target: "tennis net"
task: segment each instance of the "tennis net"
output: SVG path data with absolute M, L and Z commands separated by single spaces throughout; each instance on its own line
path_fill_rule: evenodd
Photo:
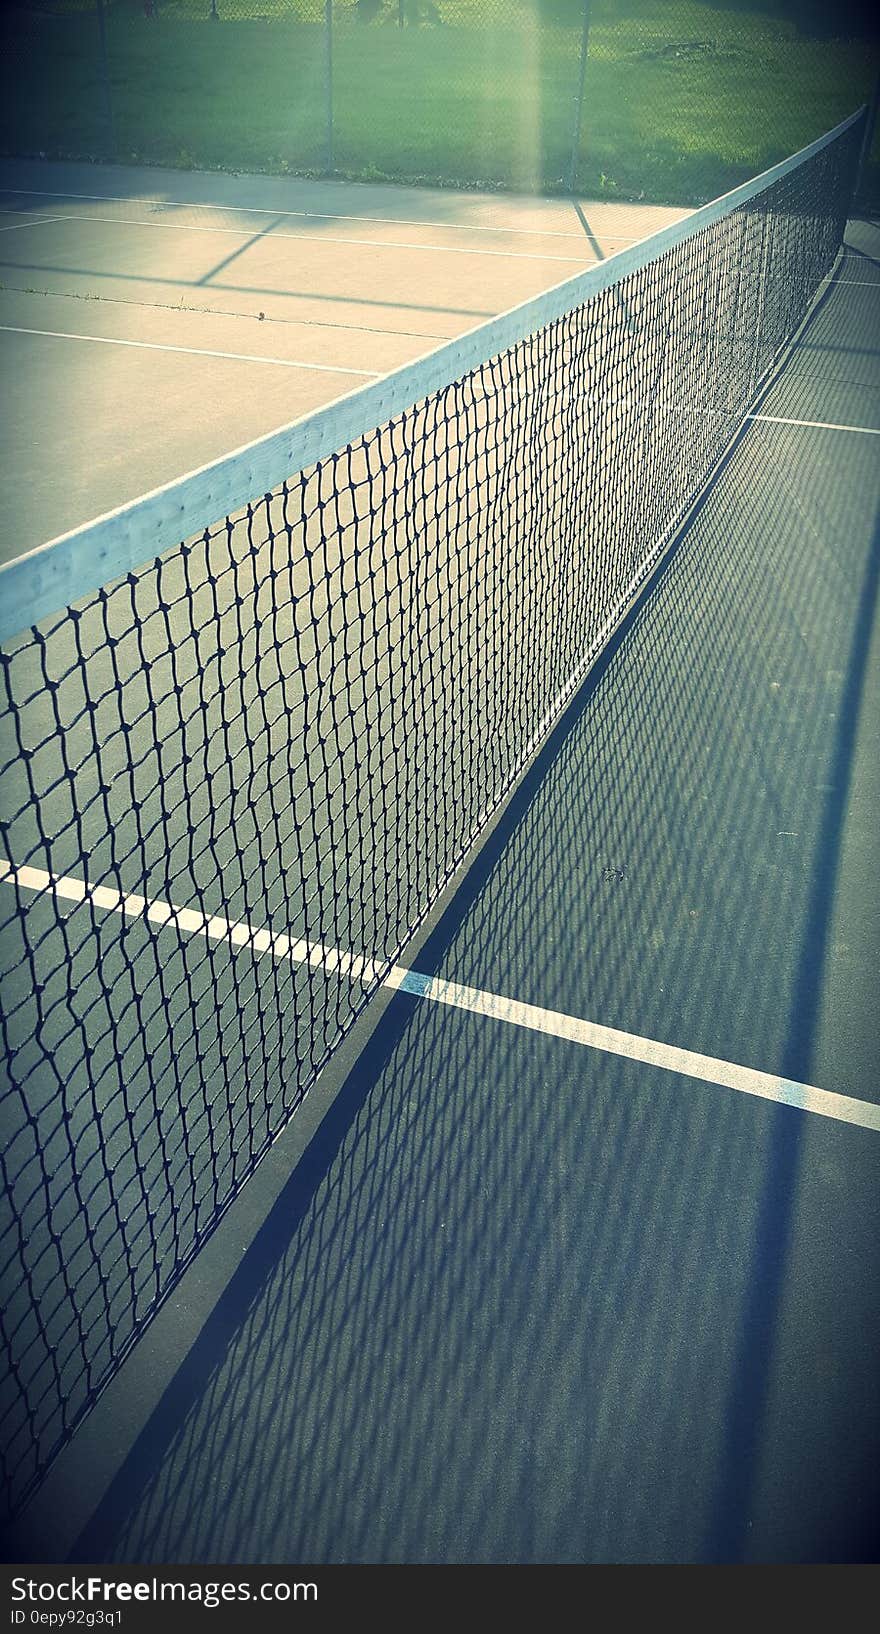
M 735 193 L 411 365 L 224 460 L 22 558 L 0 573 L 0 756 L 4 1198 L 0 1220 L 5 1368 L 0 1393 L 7 1492 L 19 1503 L 38 1481 L 298 1105 L 531 758 L 679 528 L 837 258 L 858 156 L 863 119 L 859 116 Z

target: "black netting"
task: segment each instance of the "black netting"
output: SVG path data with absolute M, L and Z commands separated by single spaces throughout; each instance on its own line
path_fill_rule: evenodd
M 745 415 L 759 386 L 802 318 L 838 251 L 861 132 L 857 123 L 797 169 L 518 344 L 178 547 L 9 642 L 2 651 L 0 753 L 4 1197 L 0 1219 L 5 1375 L 0 1390 L 7 1483 L 15 1500 L 31 1488 L 293 1112 L 576 687 Z

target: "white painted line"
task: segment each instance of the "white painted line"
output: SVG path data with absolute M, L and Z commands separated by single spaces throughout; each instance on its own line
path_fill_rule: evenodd
M 405 250 L 507 259 L 521 259 L 544 262 L 560 262 L 580 266 L 593 260 L 584 234 L 585 251 L 579 256 L 509 250 L 496 250 L 396 240 L 367 240 L 356 237 L 275 231 L 248 238 L 246 228 L 207 226 L 184 222 L 154 221 L 116 216 L 78 214 L 53 217 L 57 221 L 85 222 L 113 226 L 124 225 L 133 227 L 234 237 L 243 241 L 241 247 L 243 252 L 259 245 L 271 244 L 277 240 L 288 240 L 298 243 L 316 243 L 357 247 L 376 250 Z M 630 241 L 611 239 L 612 242 L 625 243 Z
M 116 912 L 128 918 L 143 918 L 190 935 L 200 935 L 211 941 L 227 941 L 235 947 L 248 946 L 258 953 L 267 952 L 273 957 L 295 963 L 305 963 L 366 982 L 375 981 L 381 968 L 367 958 L 303 939 L 294 941 L 287 935 L 252 926 L 246 922 L 227 921 L 223 916 L 211 916 L 158 899 L 147 899 L 140 895 L 120 892 L 118 888 L 95 885 L 73 876 L 60 876 L 26 865 L 16 868 L 6 858 L 0 858 L 0 881 L 42 894 L 51 894 L 65 901 L 90 904 L 108 912 Z
M 653 1040 L 432 977 L 395 967 L 383 984 L 503 1022 L 536 1031 L 739 1092 L 880 1132 L 880 1106 Z
M 860 280 L 834 279 L 833 284 L 835 288 L 844 287 L 856 287 L 880 290 L 880 277 L 876 280 Z
M 356 323 L 347 323 L 338 318 L 328 319 L 293 317 L 282 314 L 267 315 L 255 310 L 188 304 L 182 300 L 166 302 L 76 291 L 49 289 L 36 290 L 30 286 L 20 286 L 3 281 L 0 287 L 3 293 L 20 293 L 39 299 L 73 301 L 93 305 L 120 305 L 142 310 L 147 309 L 171 313 L 236 318 L 263 323 L 268 327 L 275 325 L 348 331 L 360 334 L 376 334 L 396 338 L 443 342 L 449 337 L 429 331 L 410 331 Z M 225 291 L 210 283 L 202 288 L 216 296 Z
M 0 195 L 72 199 L 111 204 L 131 204 L 136 206 L 219 212 L 231 215 L 254 215 L 313 220 L 348 221 L 369 225 L 389 225 L 453 231 L 467 231 L 553 238 L 570 238 L 582 241 L 584 237 L 583 229 L 564 229 L 531 228 L 460 222 L 441 221 L 317 211 L 273 209 L 232 204 L 223 204 L 155 198 L 61 192 L 0 187 Z M 636 243 L 640 239 L 612 233 L 604 234 L 592 233 L 597 241 Z M 594 207 L 594 201 L 580 200 L 580 207 L 587 212 Z M 690 211 L 682 210 L 674 219 L 686 218 Z M 75 214 L 61 219 L 84 219 Z
M 756 413 L 745 415 L 746 421 L 770 423 L 802 428 L 844 432 L 880 436 L 880 428 L 873 428 L 843 424 L 822 422 Z
M 167 344 L 155 343 L 108 337 L 0 324 L 0 332 L 5 332 L 49 338 L 54 338 L 156 351 L 286 367 L 306 371 L 313 371 L 352 376 L 368 380 L 375 380 L 381 377 L 374 371 L 365 371 L 333 365 L 295 361 L 273 357 Z
M 160 924 L 186 934 L 192 934 L 294 963 L 304 963 L 366 983 L 376 982 L 386 988 L 540 1033 L 805 1112 L 880 1132 L 880 1105 L 850 1097 L 699 1053 L 428 975 L 395 964 L 383 974 L 381 961 L 253 926 L 131 894 L 27 866 L 17 868 L 0 857 L 0 881 L 26 889 Z
M 43 216 L 0 226 L 0 232 L 9 232 L 23 229 L 29 227 L 40 227 L 53 222 L 70 219 L 68 216 Z M 0 213 L 10 213 L 1 210 Z

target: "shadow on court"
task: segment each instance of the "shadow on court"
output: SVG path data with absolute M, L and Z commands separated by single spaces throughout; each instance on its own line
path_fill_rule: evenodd
M 397 996 L 73 1553 L 77 1561 L 612 1561 L 873 1558 L 880 1423 L 872 1367 L 880 1321 L 872 1262 L 879 1226 L 870 1134 L 518 1029 Z M 807 447 L 794 428 L 760 423 L 746 431 L 672 557 L 545 747 L 418 959 L 419 969 L 864 1098 L 877 1086 L 876 1044 L 866 1031 L 871 949 L 860 965 L 835 938 L 840 866 L 863 742 L 877 728 L 866 684 L 880 558 L 871 439 Z M 854 1006 L 850 1055 L 830 1082 L 821 1037 L 832 965 Z

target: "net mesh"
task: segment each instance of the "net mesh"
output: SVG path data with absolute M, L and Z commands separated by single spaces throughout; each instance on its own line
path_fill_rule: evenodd
M 768 188 L 480 366 L 184 543 L 11 639 L 2 650 L 0 754 L 4 1196 L 0 1221 L 5 1369 L 0 1391 L 6 1483 L 13 1504 L 28 1494 L 296 1107 L 564 706 L 724 449 L 837 256 L 860 139 L 857 124 Z

